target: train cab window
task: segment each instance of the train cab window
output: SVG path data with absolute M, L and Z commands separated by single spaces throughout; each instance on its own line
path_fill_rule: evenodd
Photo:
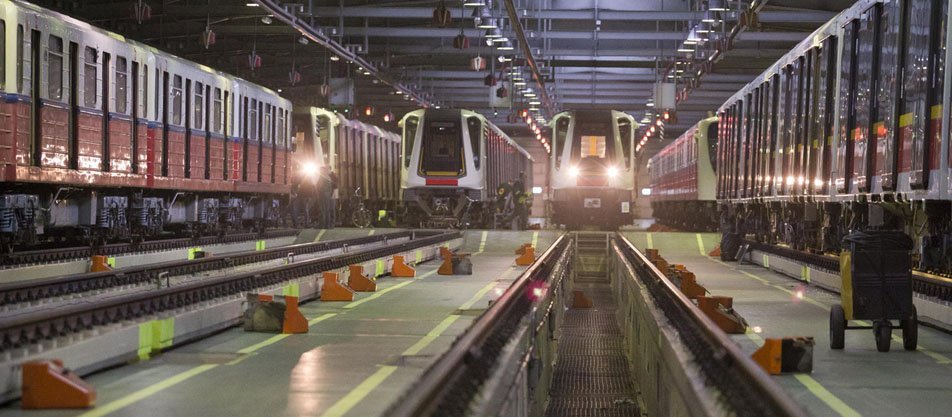
M 83 80 L 84 98 L 83 102 L 85 107 L 92 108 L 96 106 L 96 97 L 97 91 L 96 87 L 97 79 L 97 69 L 98 51 L 95 49 L 87 46 L 84 51 L 84 67 Z
M 422 170 L 430 175 L 458 175 L 462 170 L 462 156 L 460 151 L 462 147 L 461 135 L 459 123 L 454 121 L 427 121 L 422 144 L 422 156 L 423 162 L 421 166 Z
M 553 155 L 556 155 L 556 169 L 560 166 L 561 162 L 562 152 L 568 133 L 569 126 L 571 121 L 569 117 L 562 117 L 556 122 L 554 139 L 555 139 L 554 149 L 552 149 Z
M 419 118 L 416 116 L 408 116 L 404 123 L 404 163 L 405 167 L 409 167 L 415 141 L 415 140 L 419 125 Z
M 182 111 L 183 106 L 182 102 L 183 90 L 182 91 L 183 80 L 181 76 L 174 75 L 171 91 L 171 100 L 172 106 L 171 113 L 171 122 L 175 125 L 181 125 Z
M 0 89 L 4 88 L 6 79 L 5 75 L 6 71 L 6 26 L 4 20 L 0 19 Z
M 222 133 L 223 109 L 224 111 L 222 91 L 220 88 L 215 88 L 214 93 L 212 109 L 212 123 L 211 130 L 215 133 Z
M 56 36 L 50 35 L 48 41 L 47 71 L 48 91 L 48 99 L 61 100 L 63 97 L 63 42 L 62 38 Z
M 205 89 L 203 83 L 197 82 L 195 84 L 192 104 L 193 120 L 193 128 L 198 129 L 204 129 L 204 95 Z
M 633 140 L 633 131 L 631 122 L 625 118 L 617 118 L 617 123 L 620 141 L 622 146 L 622 150 L 626 169 L 630 168 L 631 162 L 631 158 L 630 151 Z
M 116 112 L 124 115 L 127 111 L 128 70 L 128 63 L 126 58 L 122 57 L 117 57 L 116 64 Z
M 472 149 L 474 165 L 477 170 L 480 169 L 481 155 L 480 147 L 482 130 L 482 123 L 478 117 L 469 117 L 467 120 L 468 132 Z

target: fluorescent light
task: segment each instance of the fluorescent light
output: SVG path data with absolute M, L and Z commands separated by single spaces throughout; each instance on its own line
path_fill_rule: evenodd
M 245 4 L 247 5 L 245 6 L 250 7 L 258 7 L 261 6 L 257 3 L 253 2 L 249 2 Z
M 494 37 L 492 40 L 492 42 L 502 43 L 503 42 L 508 42 L 509 40 L 508 38 L 500 35 L 500 37 Z
M 534 100 L 529 102 L 530 105 L 540 105 L 541 103 L 540 101 Z
M 333 55 L 331 57 L 330 55 L 330 60 L 336 62 L 340 60 L 339 56 Z
M 680 48 L 678 48 L 677 52 L 687 53 L 692 52 L 693 52 L 693 49 L 690 49 L 682 47 Z
M 491 21 L 487 21 L 478 25 L 477 28 L 482 29 L 497 29 L 498 27 L 495 23 Z
M 514 47 L 510 46 L 500 46 L 496 48 L 501 51 L 507 51 L 514 50 Z
M 465 1 L 462 6 L 469 7 L 484 7 L 485 3 L 482 1 Z

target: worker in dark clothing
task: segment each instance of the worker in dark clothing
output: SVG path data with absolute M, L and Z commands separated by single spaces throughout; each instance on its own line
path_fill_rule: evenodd
M 525 193 L 526 191 L 526 176 L 524 171 L 519 172 L 519 178 L 513 183 L 512 187 L 512 191 L 514 194 Z
M 514 213 L 513 230 L 525 230 L 528 222 L 529 205 L 530 197 L 524 190 L 520 191 L 516 190 L 514 193 Z
M 328 166 L 324 165 L 321 168 L 317 181 L 317 194 L 319 215 L 318 227 L 324 229 L 333 228 L 335 222 L 336 212 L 336 207 L 334 206 L 333 193 L 336 183 L 335 176 L 330 170 Z

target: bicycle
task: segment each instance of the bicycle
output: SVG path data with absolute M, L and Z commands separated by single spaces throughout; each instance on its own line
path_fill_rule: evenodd
M 360 195 L 361 186 L 355 190 L 352 200 L 352 206 L 355 208 L 351 215 L 352 224 L 356 227 L 361 228 L 365 228 L 371 225 L 372 219 L 372 213 L 365 207 L 364 202 Z

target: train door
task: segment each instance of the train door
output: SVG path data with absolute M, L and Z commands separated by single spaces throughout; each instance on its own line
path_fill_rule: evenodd
M 139 62 L 133 60 L 131 69 L 132 83 L 131 91 L 132 97 L 132 116 L 131 134 L 130 138 L 131 142 L 131 151 L 130 155 L 131 161 L 131 172 L 135 174 L 139 173 L 139 169 L 138 165 L 139 161 L 139 120 L 141 117 L 141 111 L 140 102 L 141 94 L 139 90 L 140 86 L 140 75 Z
M 894 177 L 895 173 L 898 120 L 898 110 L 900 50 L 900 22 L 902 7 L 899 0 L 888 0 L 880 7 L 879 24 L 880 47 L 876 49 L 880 53 L 879 76 L 876 98 L 877 108 L 877 121 L 875 131 L 876 139 L 875 158 L 874 162 L 875 170 L 871 175 L 876 175 L 883 190 L 894 190 L 896 182 Z
M 31 123 L 32 127 L 31 148 L 31 165 L 39 167 L 41 162 L 43 130 L 40 110 L 42 106 L 41 99 L 41 67 L 42 33 L 38 30 L 33 29 L 31 33 L 31 87 L 30 92 L 32 97 L 31 106 Z
M 863 12 L 858 21 L 856 65 L 856 85 L 854 102 L 855 110 L 855 127 L 851 136 L 853 149 L 853 159 L 851 176 L 858 192 L 865 192 L 869 190 L 870 159 L 868 155 L 869 148 L 873 147 L 871 130 L 872 124 L 875 119 L 876 105 L 873 95 L 876 91 L 876 77 L 878 65 L 878 6 L 874 6 Z
M 101 133 L 101 171 L 106 172 L 111 171 L 111 160 L 110 156 L 111 152 L 109 132 L 109 114 L 112 109 L 110 108 L 111 87 L 110 83 L 111 54 L 102 51 L 102 71 L 101 80 L 102 90 L 101 99 L 102 103 L 101 108 L 102 112 Z
M 834 111 L 836 64 L 837 38 L 832 36 L 827 38 L 822 42 L 820 52 L 820 75 L 818 107 L 816 121 L 818 128 L 819 149 L 817 167 L 819 171 L 813 181 L 815 193 L 826 194 L 828 190 L 832 167 L 833 126 L 834 118 L 830 115 Z
M 161 91 L 156 91 L 157 97 L 162 97 L 162 113 L 161 120 L 163 125 L 162 132 L 162 163 L 161 176 L 169 176 L 168 158 L 169 148 L 169 125 L 170 119 L 169 115 L 170 109 L 170 98 L 168 93 L 170 84 L 170 76 L 167 71 L 163 71 L 162 80 L 162 86 Z
M 855 123 L 855 94 L 856 80 L 855 73 L 856 69 L 857 21 L 853 20 L 844 26 L 843 41 L 839 74 L 839 124 L 838 141 L 836 153 L 836 176 L 834 180 L 836 192 L 843 193 L 848 192 L 853 170 L 853 143 Z

